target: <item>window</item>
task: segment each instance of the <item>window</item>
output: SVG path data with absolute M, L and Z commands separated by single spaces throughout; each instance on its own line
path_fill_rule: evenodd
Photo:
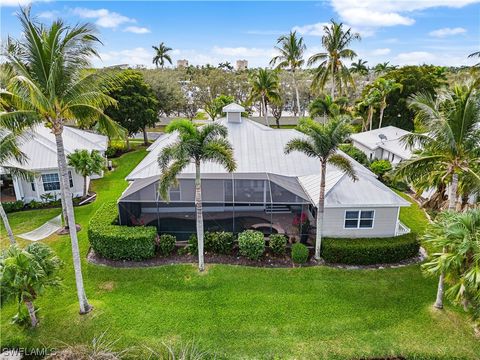
M 44 191 L 49 191 L 60 190 L 60 185 L 58 173 L 54 173 L 50 174 L 42 174 L 42 179 Z
M 373 228 L 374 214 L 374 210 L 370 210 L 362 211 L 357 210 L 353 211 L 345 211 L 345 219 L 344 226 L 346 229 L 369 228 Z
M 180 187 L 179 185 L 175 187 L 175 186 L 170 187 L 169 192 L 169 197 L 171 201 L 180 201 L 181 199 L 181 194 Z
M 72 189 L 73 185 L 73 180 L 72 173 L 69 169 L 68 173 L 69 177 L 69 185 Z
M 34 182 L 31 182 L 31 187 L 32 191 L 36 191 L 35 184 Z

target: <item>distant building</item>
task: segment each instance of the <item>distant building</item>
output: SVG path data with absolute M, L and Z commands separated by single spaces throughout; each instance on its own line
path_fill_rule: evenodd
M 236 63 L 236 69 L 239 70 L 244 70 L 248 69 L 248 61 L 246 60 L 237 60 Z
M 179 59 L 181 60 L 177 60 L 177 68 L 186 67 L 190 66 L 189 65 L 188 60 L 184 59 Z

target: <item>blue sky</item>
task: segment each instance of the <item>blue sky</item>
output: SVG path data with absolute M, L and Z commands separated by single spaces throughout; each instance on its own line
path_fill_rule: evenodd
M 328 0 L 316 1 L 213 2 L 113 1 L 35 1 L 31 10 L 40 20 L 47 23 L 60 16 L 69 23 L 90 21 L 95 24 L 104 45 L 99 48 L 102 60 L 94 60 L 94 66 L 121 64 L 141 64 L 150 67 L 153 54 L 151 46 L 162 41 L 175 50 L 171 53 L 174 60 L 186 58 L 192 64 L 217 64 L 224 61 L 233 62 L 238 59 L 247 59 L 250 66 L 266 66 L 274 53 L 273 47 L 279 35 L 294 29 L 304 36 L 307 47 L 307 56 L 319 51 L 322 26 L 332 18 L 347 24 L 362 35 L 362 41 L 351 45 L 362 59 L 368 60 L 370 66 L 387 60 L 396 65 L 431 63 L 441 65 L 456 65 L 473 64 L 476 60 L 467 60 L 467 54 L 480 50 L 480 0 Z M 19 23 L 15 15 L 20 0 L 0 0 L 1 24 L 0 28 L 2 40 L 8 35 L 20 37 Z

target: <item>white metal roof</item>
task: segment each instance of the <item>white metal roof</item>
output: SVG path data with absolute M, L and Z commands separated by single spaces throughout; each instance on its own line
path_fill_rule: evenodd
M 236 173 L 256 175 L 260 173 L 273 174 L 276 180 L 280 176 L 289 178 L 293 181 L 298 183 L 309 197 L 313 204 L 317 204 L 320 179 L 320 165 L 317 159 L 308 157 L 302 153 L 296 152 L 286 155 L 284 151 L 285 146 L 289 140 L 303 135 L 294 129 L 273 129 L 245 118 L 239 123 L 232 123 L 223 118 L 217 121 L 228 128 L 228 139 L 234 148 L 234 155 L 237 165 Z M 327 165 L 326 189 L 327 197 L 327 206 L 337 206 L 357 204 L 364 204 L 380 206 L 408 206 L 407 202 L 377 180 L 375 175 L 356 161 L 350 158 L 359 179 L 356 183 L 348 179 L 341 170 L 332 165 Z M 161 173 L 157 161 L 159 155 L 164 147 L 175 142 L 178 137 L 177 133 L 166 134 L 158 139 L 150 146 L 148 154 L 125 179 L 141 183 L 139 180 L 154 177 L 159 177 Z M 226 179 L 230 176 L 221 165 L 209 162 L 201 164 L 201 172 L 205 178 L 214 175 L 224 174 Z M 195 173 L 194 164 L 190 164 L 182 174 L 182 177 L 191 176 Z M 335 186 L 341 182 L 347 184 L 342 186 Z M 345 194 L 336 194 L 339 190 Z
M 30 170 L 37 170 L 54 168 L 58 168 L 56 146 L 55 138 L 50 129 L 42 125 L 37 125 L 31 130 L 26 131 L 25 140 L 21 140 L 20 147 L 21 151 L 25 154 L 28 160 L 23 164 L 19 164 L 13 160 L 1 165 L 18 167 Z M 67 155 L 77 150 L 85 149 L 90 151 L 95 150 L 103 152 L 107 149 L 108 142 L 108 138 L 105 136 L 74 128 L 68 127 L 64 127 L 63 138 L 65 153 Z
M 409 159 L 413 151 L 399 140 L 405 135 L 410 134 L 410 132 L 393 126 L 388 126 L 379 129 L 353 134 L 351 135 L 351 139 L 367 147 L 372 150 L 379 148 L 382 148 L 404 159 Z M 381 140 L 380 135 L 386 136 L 386 139 Z
M 240 105 L 235 103 L 231 103 L 223 107 L 222 111 L 226 113 L 229 112 L 231 112 L 240 113 L 245 111 L 245 108 Z

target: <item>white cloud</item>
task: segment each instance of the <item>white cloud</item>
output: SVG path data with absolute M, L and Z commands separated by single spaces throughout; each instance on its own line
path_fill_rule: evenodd
M 456 35 L 461 34 L 463 34 L 467 32 L 467 30 L 461 27 L 452 28 L 447 27 L 443 28 L 442 28 L 429 32 L 429 35 L 435 37 L 443 37 Z
M 380 48 L 373 50 L 371 53 L 371 55 L 375 56 L 379 56 L 386 55 L 390 54 L 391 50 L 390 48 Z
M 138 48 L 119 50 L 115 50 L 103 52 L 99 54 L 101 59 L 100 60 L 97 58 L 93 59 L 94 65 L 99 67 L 125 64 L 134 65 L 140 65 L 151 66 L 153 56 L 152 52 L 142 47 L 136 47 Z
M 375 0 L 331 0 L 331 4 L 333 8 L 339 15 L 341 20 L 356 28 L 357 26 L 361 33 L 363 28 L 372 31 L 376 28 L 382 27 L 402 25 L 406 26 L 414 24 L 416 20 L 411 16 L 411 12 L 434 7 L 449 7 L 460 8 L 467 5 L 480 2 L 480 0 L 421 0 L 415 1 L 411 0 L 401 1 Z
M 274 52 L 273 48 L 258 48 L 236 47 L 223 47 L 213 46 L 213 54 L 220 55 L 229 57 L 233 56 L 234 57 L 243 57 L 247 58 L 252 57 L 265 57 L 269 59 L 273 56 Z
M 72 10 L 74 14 L 80 16 L 81 18 L 96 19 L 95 24 L 101 27 L 108 28 L 115 28 L 122 24 L 127 23 L 134 23 L 137 21 L 122 15 L 115 12 L 111 12 L 106 9 L 100 9 L 96 10 L 84 8 L 76 8 Z
M 436 57 L 433 53 L 428 52 L 424 51 L 413 51 L 411 52 L 406 52 L 398 54 L 395 58 L 395 64 L 404 65 L 411 65 L 428 64 L 435 63 Z
M 309 24 L 302 26 L 294 26 L 292 30 L 297 32 L 302 35 L 313 36 L 322 36 L 324 33 L 324 26 L 328 25 L 329 24 L 325 22 L 319 22 L 321 23 Z
M 24 6 L 29 4 L 33 1 L 29 0 L 0 0 L 0 6 L 3 7 L 11 7 Z
M 145 27 L 132 26 L 128 26 L 122 31 L 127 32 L 129 32 L 137 34 L 144 34 L 152 32 L 147 28 Z
M 37 17 L 44 19 L 55 19 L 59 17 L 59 12 L 55 10 L 51 11 L 44 11 L 37 14 Z

